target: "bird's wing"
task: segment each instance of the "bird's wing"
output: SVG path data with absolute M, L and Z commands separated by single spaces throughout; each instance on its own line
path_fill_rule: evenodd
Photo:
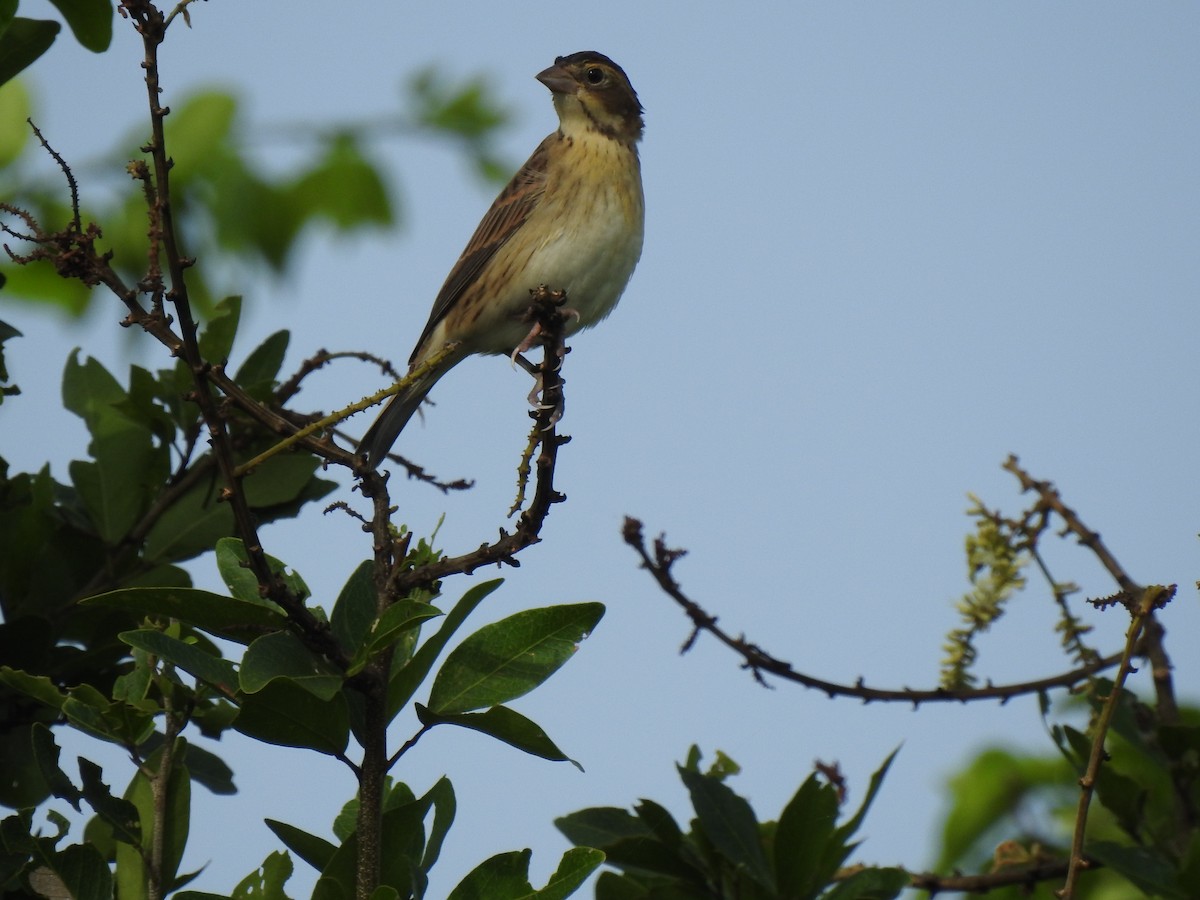
M 430 317 L 410 358 L 410 366 L 417 360 L 426 341 L 440 322 L 459 301 L 468 288 L 478 279 L 491 258 L 523 225 L 539 202 L 545 190 L 547 168 L 553 143 L 558 137 L 555 133 L 545 139 L 502 191 L 483 218 L 465 249 L 447 278 L 434 303 Z

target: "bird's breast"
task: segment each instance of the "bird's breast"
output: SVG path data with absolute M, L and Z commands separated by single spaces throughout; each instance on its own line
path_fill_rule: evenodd
M 529 257 L 527 272 L 534 285 L 543 284 L 568 290 L 568 305 L 580 313 L 579 327 L 587 327 L 603 319 L 615 306 L 641 255 L 644 232 L 644 203 L 638 157 L 634 146 L 599 134 L 586 133 L 565 140 L 548 172 L 545 194 L 526 226 L 543 237 Z
M 464 342 L 466 353 L 507 354 L 524 338 L 530 328 L 525 318 L 532 290 L 541 285 L 567 292 L 567 306 L 579 314 L 567 323 L 571 332 L 592 326 L 607 316 L 616 305 L 640 257 L 644 231 L 644 202 L 636 147 L 604 135 L 589 133 L 563 137 L 547 151 L 551 154 L 544 172 L 545 183 L 538 202 L 520 228 L 500 247 L 462 304 L 472 310 L 469 327 L 452 336 Z M 439 346 L 452 334 L 446 321 L 430 336 L 429 346 Z M 485 302 L 472 302 L 475 294 Z

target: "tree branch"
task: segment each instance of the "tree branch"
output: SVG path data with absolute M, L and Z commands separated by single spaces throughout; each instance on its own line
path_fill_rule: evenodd
M 563 381 L 561 375 L 562 361 L 567 351 L 564 341 L 567 318 L 562 311 L 565 294 L 542 286 L 531 292 L 530 318 L 541 326 L 539 341 L 544 347 L 543 359 L 537 371 L 542 387 L 542 401 L 536 410 L 529 412 L 535 421 L 534 429 L 539 447 L 534 468 L 536 473 L 534 493 L 528 507 L 520 514 L 515 530 L 511 533 L 501 529 L 498 539 L 471 552 L 454 557 L 447 557 L 412 570 L 394 570 L 390 580 L 390 590 L 397 596 L 403 596 L 415 588 L 430 588 L 439 580 L 449 575 L 470 573 L 483 566 L 491 564 L 517 566 L 516 553 L 540 541 L 540 532 L 551 507 L 565 500 L 566 496 L 555 489 L 553 482 L 558 450 L 571 437 L 557 434 L 555 411 L 561 408 Z
M 682 648 L 683 652 L 689 651 L 701 632 L 708 632 L 743 658 L 743 667 L 750 670 L 757 681 L 765 685 L 764 672 L 824 693 L 831 697 L 842 696 L 860 699 L 866 702 L 904 702 L 916 705 L 932 702 L 967 702 L 991 699 L 1006 701 L 1016 696 L 1041 693 L 1051 689 L 1067 687 L 1085 680 L 1114 665 L 1120 660 L 1120 654 L 1101 658 L 1095 662 L 1061 674 L 1038 680 L 1008 685 L 988 685 L 980 688 L 886 689 L 866 686 L 861 679 L 853 685 L 832 682 L 796 671 L 790 663 L 774 656 L 742 637 L 734 637 L 718 625 L 718 619 L 685 595 L 671 572 L 672 565 L 687 551 L 668 548 L 662 536 L 655 539 L 653 555 L 646 549 L 641 521 L 627 517 L 623 530 L 624 541 L 641 557 L 643 568 L 650 572 L 662 590 L 683 608 L 693 623 L 694 629 Z

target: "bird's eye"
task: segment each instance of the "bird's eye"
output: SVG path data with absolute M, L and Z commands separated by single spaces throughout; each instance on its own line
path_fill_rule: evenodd
M 588 82 L 593 85 L 599 85 L 605 78 L 604 72 L 601 68 L 593 66 L 589 68 L 585 71 L 585 76 Z

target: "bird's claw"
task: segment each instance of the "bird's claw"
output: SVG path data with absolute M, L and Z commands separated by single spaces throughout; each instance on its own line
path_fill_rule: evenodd
M 543 329 L 540 323 L 535 322 L 528 333 L 517 346 L 513 351 L 510 359 L 515 366 L 518 357 L 533 347 L 538 337 L 543 333 Z
M 562 419 L 565 409 L 565 404 L 561 397 L 557 403 L 552 404 L 544 403 L 541 395 L 544 388 L 544 384 L 541 374 L 537 373 L 535 377 L 535 383 L 533 388 L 527 396 L 527 401 L 537 415 L 550 410 L 551 414 L 548 418 L 548 423 L 542 430 L 548 430 Z

